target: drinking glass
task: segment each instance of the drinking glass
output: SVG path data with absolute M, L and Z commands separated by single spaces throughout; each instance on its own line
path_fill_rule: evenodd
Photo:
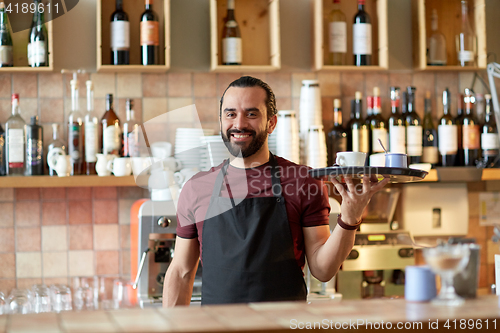
M 73 277 L 73 304 L 76 310 L 91 310 L 95 309 L 93 284 L 91 282 L 89 278 L 83 277 Z
M 120 308 L 130 308 L 135 306 L 132 297 L 134 290 L 132 286 L 133 282 L 128 280 L 120 279 L 115 279 L 113 282 L 113 308 L 117 309 Z
M 72 296 L 71 289 L 67 286 L 63 284 L 56 284 L 50 286 L 51 299 L 52 307 L 55 312 L 68 311 L 72 311 Z
M 9 313 L 8 312 L 8 308 L 6 303 L 4 294 L 1 291 L 0 293 L 0 315 Z
M 50 290 L 46 285 L 42 284 L 37 284 L 32 287 L 34 312 L 37 313 L 51 312 L 52 308 L 51 307 Z
M 26 289 L 18 289 L 16 288 L 11 291 L 8 300 L 10 311 L 10 313 L 21 314 L 27 314 L 32 312 L 32 295 L 30 291 Z
M 431 248 L 424 248 L 423 252 L 425 260 L 432 270 L 441 277 L 441 288 L 437 297 L 431 301 L 432 303 L 437 305 L 456 306 L 462 305 L 465 301 L 464 299 L 456 294 L 453 282 L 454 275 L 463 270 L 467 264 L 469 257 L 469 247 L 465 244 L 444 244 Z

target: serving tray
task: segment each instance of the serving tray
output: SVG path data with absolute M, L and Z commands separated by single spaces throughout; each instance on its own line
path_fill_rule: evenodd
M 365 175 L 369 177 L 371 181 L 379 181 L 389 176 L 391 183 L 405 183 L 419 181 L 425 178 L 428 172 L 422 170 L 406 168 L 380 167 L 351 166 L 347 167 L 333 166 L 332 167 L 320 168 L 308 170 L 311 177 L 326 180 L 330 180 L 330 177 L 335 177 L 340 182 L 344 182 L 344 176 L 350 176 L 354 179 L 362 179 Z

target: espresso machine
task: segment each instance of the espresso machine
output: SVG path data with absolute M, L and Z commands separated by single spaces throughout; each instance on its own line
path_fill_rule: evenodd
M 137 304 L 142 308 L 150 306 L 161 306 L 164 278 L 166 272 L 175 253 L 175 242 L 177 222 L 175 204 L 173 200 L 164 201 L 142 200 L 137 202 L 138 210 L 138 218 L 136 228 L 134 228 L 134 224 L 131 225 L 131 239 L 137 237 L 137 243 L 132 241 L 132 250 L 135 254 L 132 258 L 132 270 L 133 278 L 135 274 L 134 286 L 137 291 Z M 201 302 L 201 265 L 199 265 L 195 280 L 191 302 Z
M 402 297 L 404 293 L 404 268 L 415 263 L 413 244 L 413 239 L 409 232 L 400 230 L 397 222 L 393 218 L 401 191 L 399 187 L 393 186 L 384 189 L 374 194 L 366 209 L 360 229 L 356 234 L 355 243 L 351 251 L 338 274 L 337 290 L 347 299 L 390 297 Z

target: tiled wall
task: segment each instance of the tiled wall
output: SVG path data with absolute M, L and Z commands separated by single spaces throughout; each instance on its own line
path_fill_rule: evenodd
M 0 189 L 0 291 L 8 292 L 13 286 L 23 287 L 38 283 L 68 282 L 68 277 L 83 275 L 129 275 L 129 210 L 134 201 L 148 195 L 141 188 L 46 188 L 42 189 Z M 104 114 L 105 94 L 112 92 L 115 96 L 115 107 L 121 120 L 125 120 L 125 98 L 134 98 L 137 119 L 145 121 L 171 110 L 195 103 L 203 127 L 218 130 L 218 101 L 226 86 L 241 74 L 183 73 L 161 74 L 79 74 L 81 109 L 85 111 L 85 82 L 90 76 L 95 86 L 95 108 L 100 114 Z M 364 95 L 371 93 L 374 86 L 378 86 L 384 92 L 392 85 L 403 87 L 414 84 L 417 88 L 417 109 L 422 117 L 424 92 L 429 89 L 434 99 L 434 116 L 439 117 L 443 111 L 439 107 L 441 91 L 448 86 L 453 96 L 472 83 L 473 73 L 419 73 L 403 72 L 377 73 L 299 72 L 295 73 L 280 72 L 251 74 L 268 82 L 276 94 L 278 109 L 294 109 L 298 111 L 301 79 L 319 79 L 323 100 L 323 117 L 325 128 L 329 130 L 332 120 L 332 98 L 341 98 L 344 106 L 348 106 L 356 90 L 361 90 Z M 14 92 L 20 94 L 21 114 L 27 122 L 32 115 L 38 115 L 44 127 L 45 146 L 52 136 L 50 124 L 54 122 L 64 124 L 66 115 L 70 112 L 70 94 L 69 81 L 72 75 L 62 74 L 0 74 L 0 122 L 3 126 L 11 111 L 10 96 Z M 173 143 L 176 127 L 193 126 L 193 118 L 175 119 L 167 130 Z M 471 230 L 484 234 L 481 239 L 486 240 L 486 228 L 478 226 L 477 220 L 471 215 Z M 383 92 L 382 104 L 385 117 L 390 111 L 390 102 Z M 483 92 L 480 83 L 476 80 L 475 92 Z M 491 275 L 489 266 L 482 266 L 482 272 L 488 271 L 488 280 Z M 349 107 L 343 109 L 344 119 L 349 117 Z M 456 99 L 452 99 L 453 111 L 456 105 Z M 486 73 L 479 73 L 484 78 Z

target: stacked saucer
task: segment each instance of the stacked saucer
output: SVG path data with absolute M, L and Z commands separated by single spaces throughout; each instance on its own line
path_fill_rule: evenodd
M 200 155 L 201 159 L 200 164 L 200 168 L 203 172 L 222 163 L 226 159 L 230 157 L 230 154 L 222 139 L 220 135 L 214 135 L 212 136 L 206 136 L 200 137 Z
M 200 138 L 214 134 L 214 129 L 186 128 L 177 128 L 176 132 L 175 143 L 175 158 L 181 161 L 183 168 L 199 168 L 201 161 L 200 151 L 201 143 Z

